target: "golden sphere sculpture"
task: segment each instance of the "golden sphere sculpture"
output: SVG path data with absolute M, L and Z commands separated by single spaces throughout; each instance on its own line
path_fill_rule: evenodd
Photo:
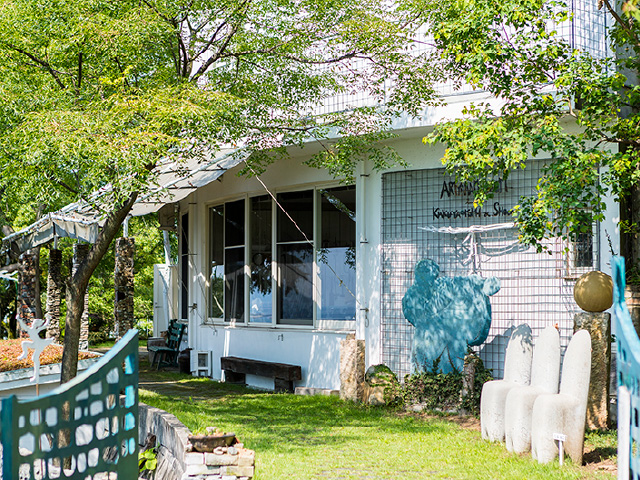
M 579 307 L 588 312 L 601 312 L 611 307 L 613 302 L 613 285 L 612 278 L 608 275 L 599 271 L 592 271 L 582 275 L 577 281 L 574 287 L 574 298 Z

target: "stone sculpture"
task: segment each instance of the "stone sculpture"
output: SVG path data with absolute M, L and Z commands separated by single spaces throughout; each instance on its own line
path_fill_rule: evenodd
M 516 327 L 513 331 L 506 350 L 504 373 L 503 379 L 491 381 L 484 384 L 481 396 L 481 424 L 482 438 L 492 441 L 504 441 L 505 435 L 505 408 L 507 394 L 514 388 L 521 386 L 529 385 L 530 380 L 533 346 L 531 331 L 529 325 L 523 324 Z
M 538 337 L 533 352 L 533 357 L 531 371 L 531 381 L 529 386 L 517 386 L 511 389 L 507 395 L 505 406 L 505 442 L 507 450 L 511 452 L 522 453 L 528 452 L 531 447 L 532 414 L 535 400 L 542 394 L 556 394 L 558 390 L 560 374 L 560 363 L 561 357 L 559 331 L 553 326 L 547 326 Z
M 591 357 L 591 339 L 589 333 L 585 330 L 581 330 L 575 333 L 565 353 L 559 394 L 545 394 L 538 397 L 534 403 L 532 421 L 532 457 L 542 463 L 547 463 L 553 460 L 558 453 L 558 446 L 552 435 L 557 433 L 565 435 L 564 449 L 576 465 L 582 465 L 588 389 L 590 381 Z
M 491 323 L 491 306 L 488 297 L 498 292 L 500 288 L 500 280 L 494 277 L 484 278 L 477 275 L 454 277 L 439 277 L 440 268 L 437 263 L 430 259 L 424 259 L 416 264 L 414 284 L 406 291 L 402 301 L 403 315 L 415 327 L 412 350 L 413 365 L 416 371 L 434 370 L 436 366 L 444 373 L 455 371 L 462 371 L 468 347 L 482 344 L 487 337 Z

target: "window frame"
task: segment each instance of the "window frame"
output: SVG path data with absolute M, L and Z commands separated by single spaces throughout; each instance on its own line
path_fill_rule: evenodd
M 271 272 L 272 293 L 271 302 L 271 323 L 250 321 L 251 295 L 250 291 L 251 281 L 251 204 L 254 197 L 264 196 L 266 192 L 253 192 L 204 203 L 207 222 L 206 247 L 206 313 L 201 324 L 208 325 L 268 329 L 320 330 L 333 331 L 354 331 L 356 324 L 356 320 L 323 320 L 318 317 L 321 306 L 321 294 L 322 280 L 320 274 L 321 267 L 318 260 L 318 248 L 321 232 L 321 216 L 322 200 L 320 190 L 328 190 L 344 186 L 335 182 L 284 188 L 272 190 L 271 203 L 271 253 L 272 257 Z M 302 191 L 312 191 L 313 235 L 312 244 L 312 324 L 286 323 L 279 321 L 278 298 L 280 283 L 278 276 L 279 259 L 278 254 L 278 245 L 293 243 L 305 244 L 307 241 L 278 242 L 278 216 L 279 206 L 273 197 L 277 198 L 282 193 L 304 192 Z M 242 322 L 233 319 L 229 320 L 224 317 L 210 317 L 211 287 L 210 281 L 211 267 L 211 239 L 210 210 L 216 206 L 225 205 L 224 225 L 226 230 L 227 204 L 244 199 L 245 214 L 244 231 L 244 318 Z M 357 233 L 353 243 L 357 246 Z M 357 304 L 354 298 L 355 309 L 357 314 Z M 223 244 L 223 252 L 228 247 Z M 223 306 L 226 300 L 223 295 Z M 356 196 L 356 212 L 357 210 L 357 194 Z M 356 187 L 355 183 L 348 186 Z M 222 238 L 225 239 L 225 231 Z

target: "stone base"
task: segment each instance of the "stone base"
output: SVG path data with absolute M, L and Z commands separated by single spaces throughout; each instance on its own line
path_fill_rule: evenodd
M 591 313 L 584 312 L 574 315 L 574 332 L 583 329 L 590 333 L 592 346 L 591 355 L 591 375 L 587 406 L 587 429 L 604 429 L 609 428 L 610 422 L 609 408 L 610 408 L 609 396 L 611 357 L 611 329 L 610 314 L 604 312 L 600 313 Z
M 349 334 L 345 340 L 340 341 L 340 397 L 344 400 L 349 400 L 357 402 L 364 400 L 365 351 L 365 345 L 364 340 L 356 340 L 355 335 Z
M 295 394 L 298 395 L 309 396 L 313 395 L 334 396 L 339 396 L 340 393 L 339 390 L 326 389 L 305 387 L 295 387 Z

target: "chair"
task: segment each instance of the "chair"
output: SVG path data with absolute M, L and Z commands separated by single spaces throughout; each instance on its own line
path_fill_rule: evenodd
M 535 400 L 542 394 L 557 394 L 560 377 L 560 365 L 561 357 L 559 331 L 553 326 L 547 326 L 537 338 L 533 354 L 530 386 L 518 386 L 511 389 L 507 395 L 505 407 L 505 442 L 507 450 L 511 452 L 522 453 L 528 452 L 531 448 L 532 413 Z
M 535 400 L 532 417 L 532 456 L 541 463 L 547 463 L 553 460 L 559 451 L 553 436 L 557 433 L 565 435 L 564 449 L 575 464 L 581 465 L 583 452 L 587 403 L 591 369 L 591 338 L 589 332 L 585 330 L 579 330 L 574 335 L 565 353 L 559 394 L 542 394 Z
M 496 380 L 485 383 L 482 390 L 481 399 L 481 424 L 482 438 L 492 441 L 504 441 L 505 435 L 505 409 L 506 397 L 510 390 L 519 386 L 528 385 L 530 380 L 533 344 L 530 326 L 523 324 L 514 329 L 510 338 L 505 357 L 505 372 L 503 380 Z
M 149 346 L 148 351 L 155 353 L 151 361 L 151 367 L 155 363 L 157 364 L 156 369 L 160 368 L 161 364 L 169 366 L 177 366 L 177 358 L 179 353 L 179 349 L 186 326 L 187 325 L 180 323 L 175 319 L 170 321 L 170 323 L 167 334 L 166 346 Z

